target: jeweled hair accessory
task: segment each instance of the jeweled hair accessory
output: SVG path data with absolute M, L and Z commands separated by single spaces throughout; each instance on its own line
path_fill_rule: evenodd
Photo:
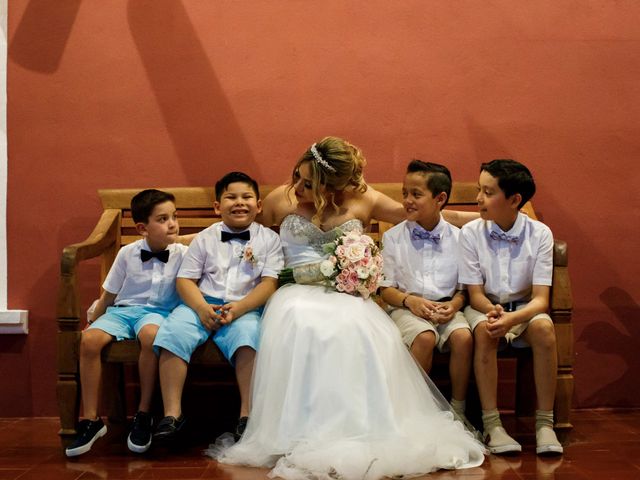
M 317 143 L 315 143 L 311 146 L 310 150 L 314 157 L 316 161 L 316 162 L 329 171 L 335 174 L 336 170 L 333 166 L 332 166 L 325 160 L 323 159 L 321 155 L 318 151 L 316 147 Z

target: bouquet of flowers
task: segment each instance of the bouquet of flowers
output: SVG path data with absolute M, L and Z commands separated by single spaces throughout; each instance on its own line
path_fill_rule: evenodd
M 317 263 L 309 264 L 283 270 L 279 276 L 280 284 L 293 283 L 299 283 L 303 284 L 316 283 L 324 284 L 338 291 L 367 298 L 376 291 L 382 276 L 383 259 L 380 250 L 371 237 L 354 230 L 341 235 L 334 241 L 323 245 L 323 251 L 330 255 L 327 259 Z

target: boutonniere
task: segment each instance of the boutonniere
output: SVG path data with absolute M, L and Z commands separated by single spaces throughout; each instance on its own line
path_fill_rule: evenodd
M 257 263 L 257 259 L 255 258 L 253 250 L 251 245 L 246 245 L 240 254 L 240 258 L 244 261 L 254 265 Z

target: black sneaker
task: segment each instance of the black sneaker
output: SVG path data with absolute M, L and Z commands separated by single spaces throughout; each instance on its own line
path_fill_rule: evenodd
M 182 428 L 183 428 L 186 421 L 183 415 L 177 418 L 172 416 L 167 416 L 162 419 L 158 424 L 155 432 L 153 436 L 156 441 L 169 441 L 175 438 Z
M 246 429 L 248 418 L 249 417 L 245 416 L 239 418 L 234 435 L 235 441 L 239 441 L 243 434 Z
M 140 411 L 136 413 L 133 419 L 133 423 L 132 428 L 127 440 L 127 444 L 130 451 L 137 453 L 144 453 L 150 448 L 152 440 L 152 434 L 153 418 L 149 413 Z
M 81 455 L 89 451 L 96 440 L 107 433 L 107 427 L 99 417 L 96 421 L 87 420 L 83 420 L 79 422 L 77 430 L 78 431 L 78 435 L 74 441 L 65 451 L 66 457 L 72 457 Z

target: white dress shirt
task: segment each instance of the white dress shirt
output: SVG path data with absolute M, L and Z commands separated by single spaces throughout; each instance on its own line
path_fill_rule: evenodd
M 166 248 L 170 251 L 168 262 L 164 263 L 156 258 L 141 262 L 141 249 L 151 250 L 144 238 L 121 248 L 103 284 L 103 288 L 108 292 L 117 295 L 113 305 L 120 306 L 149 306 L 169 309 L 173 309 L 180 301 L 175 286 L 175 280 L 183 258 L 187 250 L 187 246 L 177 243 L 171 244 Z
M 446 297 L 452 297 L 460 286 L 458 282 L 458 241 L 459 229 L 442 219 L 430 233 L 441 237 L 438 243 L 428 239 L 412 239 L 411 234 L 414 228 L 420 227 L 416 222 L 404 221 L 390 229 L 383 235 L 384 278 L 380 285 L 384 287 L 395 287 L 405 292 L 420 296 L 426 299 L 436 301 Z
M 221 230 L 232 232 L 223 222 L 218 222 L 199 233 L 192 242 L 178 273 L 178 277 L 196 280 L 203 295 L 218 298 L 228 302 L 240 300 L 253 290 L 263 277 L 276 277 L 285 264 L 279 236 L 270 229 L 255 222 L 249 226 L 250 240 L 232 239 L 226 242 L 221 242 Z M 253 251 L 253 260 L 246 260 L 244 254 L 248 247 Z
M 492 302 L 499 303 L 530 300 L 532 285 L 551 286 L 553 269 L 553 237 L 550 229 L 542 223 L 519 212 L 516 221 L 508 232 L 504 232 L 494 222 L 477 219 L 463 226 L 460 236 L 460 282 L 467 285 L 483 285 L 485 294 Z M 498 238 L 505 235 L 510 238 Z

